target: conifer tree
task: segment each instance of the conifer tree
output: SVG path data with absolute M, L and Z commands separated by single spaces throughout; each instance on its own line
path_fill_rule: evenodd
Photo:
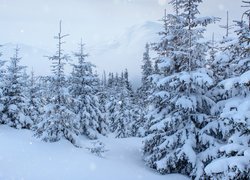
M 198 5 L 203 1 L 199 0 L 172 0 L 170 3 L 175 7 L 177 14 L 165 14 L 163 19 L 164 25 L 164 31 L 159 33 L 162 37 L 160 43 L 155 43 L 154 48 L 160 57 L 156 60 L 160 71 L 152 76 L 155 86 L 153 92 L 149 97 L 152 103 L 149 107 L 149 111 L 147 116 L 149 120 L 149 128 L 144 146 L 144 153 L 147 164 L 161 173 L 181 173 L 197 179 L 203 175 L 203 168 L 207 158 L 206 150 L 215 143 L 205 135 L 199 133 L 206 123 L 210 113 L 210 109 L 214 103 L 206 94 L 209 88 L 213 85 L 213 81 L 206 69 L 204 68 L 205 60 L 206 45 L 198 40 L 203 38 L 204 27 L 208 24 L 214 22 L 217 18 L 209 17 L 198 17 L 199 12 Z
M 127 68 L 125 71 L 121 73 L 119 77 L 117 72 L 115 76 L 114 77 L 113 73 L 109 73 L 107 84 L 106 96 L 107 98 L 106 103 L 107 119 L 109 119 L 109 124 L 110 132 L 114 133 L 117 138 L 123 138 L 131 136 L 135 136 L 137 128 L 134 126 L 136 123 L 136 119 L 139 114 L 136 114 L 137 110 L 137 105 L 136 107 L 134 92 L 133 92 L 131 84 L 129 80 Z M 132 131 L 132 127 L 133 125 L 133 129 Z
M 128 73 L 126 69 L 125 70 L 121 75 L 122 76 L 118 78 L 117 97 L 118 103 L 116 104 L 115 111 L 114 125 L 112 125 L 116 127 L 115 131 L 116 137 L 121 138 L 132 136 L 132 124 L 135 122 L 136 118 L 134 115 L 135 107 L 133 101 L 134 96 L 133 93 L 132 88 L 128 79 Z
M 214 78 L 217 84 L 220 81 L 228 78 L 234 76 L 235 60 L 233 59 L 237 59 L 240 56 L 239 51 L 239 47 L 237 47 L 237 43 L 234 43 L 235 39 L 233 34 L 229 31 L 235 27 L 233 25 L 229 25 L 229 14 L 227 11 L 227 21 L 226 25 L 220 26 L 226 30 L 226 34 L 227 35 L 223 36 L 222 40 L 215 44 L 218 52 L 215 52 L 213 56 L 213 60 L 211 63 L 212 70 L 214 71 Z
M 34 71 L 32 69 L 31 74 L 29 80 L 27 84 L 28 89 L 27 92 L 27 97 L 29 101 L 28 113 L 30 117 L 34 123 L 34 125 L 38 124 L 41 120 L 41 116 L 43 113 L 42 106 L 43 108 L 42 100 L 40 99 L 44 97 L 40 96 L 41 86 L 38 85 L 37 80 L 39 78 L 34 75 Z
M 6 61 L 2 59 L 2 54 L 0 51 L 0 123 L 2 123 L 2 117 L 3 113 L 2 113 L 4 109 L 4 92 L 6 83 L 5 81 L 6 69 L 5 71 L 4 66 L 6 62 Z M 1 49 L 1 44 L 0 47 Z
M 86 135 L 92 139 L 97 138 L 98 133 L 105 135 L 107 132 L 107 125 L 101 110 L 101 106 L 99 102 L 99 99 L 97 95 L 98 91 L 99 83 L 98 77 L 94 74 L 92 69 L 94 65 L 86 61 L 87 54 L 84 53 L 84 45 L 81 41 L 79 52 L 74 54 L 78 60 L 78 64 L 73 64 L 73 71 L 71 77 L 72 82 L 70 84 L 70 92 L 74 100 L 73 105 L 72 103 L 73 110 L 77 115 L 77 119 L 80 123 L 80 133 Z
M 106 95 L 105 106 L 107 118 L 108 119 L 109 129 L 110 132 L 114 132 L 116 128 L 116 124 L 114 123 L 115 119 L 115 113 L 118 102 L 117 95 L 116 91 L 117 89 L 115 82 L 114 74 L 113 73 L 109 73 L 107 83 Z
M 128 109 L 128 105 L 130 105 L 126 98 L 125 99 L 123 92 L 120 96 L 119 102 L 118 103 L 118 107 L 116 107 L 115 116 L 115 121 L 114 121 L 116 129 L 115 128 L 115 133 L 117 138 L 125 138 L 130 136 L 131 134 L 130 127 L 131 115 L 130 113 L 131 109 Z
M 26 86 L 25 85 L 27 80 L 23 76 L 23 72 L 26 67 L 25 66 L 21 66 L 20 63 L 21 58 L 19 56 L 19 50 L 21 50 L 17 47 L 16 46 L 14 55 L 10 59 L 10 63 L 8 67 L 7 65 L 6 80 L 6 87 L 4 90 L 4 102 L 3 117 L 2 119 L 4 124 L 8 124 L 9 126 L 14 127 L 18 129 L 23 128 L 27 128 L 27 129 L 31 128 L 31 127 L 33 123 L 29 116 L 28 115 L 27 110 L 28 112 L 28 103 L 27 98 L 25 95 L 25 90 Z
M 217 102 L 216 106 L 213 107 L 214 120 L 204 127 L 204 132 L 214 137 L 220 145 L 218 151 L 214 153 L 215 159 L 211 162 L 209 162 L 205 169 L 205 178 L 220 179 L 227 177 L 229 179 L 250 179 L 250 158 L 249 154 L 250 150 L 250 120 L 249 113 L 250 107 L 249 103 L 250 93 L 250 57 L 249 48 L 250 41 L 249 37 L 250 33 L 250 14 L 248 9 L 243 15 L 247 17 L 247 21 L 240 20 L 237 24 L 238 28 L 236 32 L 238 36 L 232 40 L 235 44 L 229 44 L 230 53 L 232 53 L 232 61 L 234 65 L 231 75 L 227 78 L 220 81 L 211 91 L 211 95 Z M 247 5 L 249 10 L 250 1 L 244 1 Z M 230 62 L 229 67 L 233 64 Z
M 75 115 L 68 105 L 72 100 L 71 96 L 69 95 L 67 86 L 66 85 L 66 78 L 64 74 L 64 67 L 66 63 L 69 59 L 68 55 L 64 53 L 62 46 L 64 43 L 64 38 L 69 35 L 62 35 L 61 24 L 60 20 L 59 32 L 57 36 L 54 38 L 58 40 L 56 55 L 48 57 L 52 62 L 52 71 L 53 75 L 50 80 L 50 90 L 49 94 L 50 98 L 46 103 L 47 103 L 44 108 L 45 110 L 42 120 L 36 127 L 36 136 L 40 137 L 44 141 L 54 142 L 58 141 L 62 138 L 66 139 L 76 146 L 78 146 L 77 141 L 77 136 L 79 133 L 79 128 L 80 124 L 77 120 Z
M 148 101 L 148 97 L 151 92 L 153 88 L 152 80 L 151 75 L 153 74 L 154 68 L 153 70 L 151 59 L 149 53 L 150 47 L 151 46 L 147 43 L 145 47 L 145 51 L 143 54 L 143 65 L 141 66 L 142 70 L 142 74 L 141 85 L 137 90 L 135 94 L 134 100 L 134 111 L 135 117 L 133 121 L 132 128 L 132 135 L 135 136 L 144 136 L 146 131 L 147 125 L 146 127 L 147 122 L 147 118 L 145 117 L 146 111 L 147 108 L 149 103 Z
M 142 73 L 141 86 L 138 90 L 137 95 L 138 93 L 138 100 L 140 100 L 142 101 L 140 105 L 145 108 L 147 103 L 146 101 L 149 93 L 152 87 L 151 79 L 150 76 L 151 76 L 153 72 L 152 63 L 149 54 L 149 44 L 147 43 L 145 47 L 145 51 L 143 55 L 143 64 L 141 68 L 142 68 Z

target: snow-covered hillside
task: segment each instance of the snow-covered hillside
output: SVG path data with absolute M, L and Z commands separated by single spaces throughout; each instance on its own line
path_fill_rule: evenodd
M 189 179 L 181 175 L 161 175 L 146 167 L 142 160 L 140 149 L 142 139 L 138 138 L 127 138 L 123 139 L 107 138 L 104 137 L 100 139 L 106 144 L 107 151 L 104 158 L 98 157 L 90 153 L 85 147 L 89 145 L 91 141 L 87 139 L 82 139 L 83 148 L 77 148 L 65 140 L 55 143 L 48 143 L 42 142 L 38 139 L 33 137 L 31 131 L 27 130 L 18 130 L 5 126 L 0 126 L 0 179 L 3 180 L 52 180 L 72 180 L 70 179 L 79 180 L 128 180 L 182 180 Z

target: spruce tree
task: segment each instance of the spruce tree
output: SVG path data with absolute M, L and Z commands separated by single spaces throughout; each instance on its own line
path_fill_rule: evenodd
M 132 123 L 134 123 L 136 119 L 134 116 L 134 110 L 135 107 L 133 103 L 133 97 L 134 97 L 133 93 L 132 88 L 128 79 L 128 73 L 126 69 L 125 70 L 121 75 L 122 76 L 118 78 L 117 95 L 116 99 L 117 97 L 118 102 L 116 105 L 114 114 L 115 116 L 114 123 L 113 121 L 115 128 L 116 126 L 115 133 L 117 138 L 123 138 L 132 136 Z
M 210 109 L 214 103 L 206 94 L 209 88 L 214 84 L 209 72 L 204 68 L 205 62 L 205 54 L 207 47 L 204 43 L 200 43 L 207 24 L 214 22 L 217 18 L 209 17 L 198 17 L 199 12 L 198 5 L 203 1 L 199 0 L 172 0 L 170 3 L 176 8 L 176 14 L 165 14 L 163 19 L 164 25 L 164 31 L 159 33 L 162 37 L 160 43 L 156 43 L 154 48 L 160 57 L 156 60 L 159 70 L 158 72 L 152 75 L 153 81 L 155 85 L 153 92 L 149 97 L 151 102 L 147 116 L 149 120 L 149 128 L 144 146 L 144 151 L 145 159 L 148 165 L 163 174 L 168 173 L 181 173 L 197 179 L 203 175 L 203 168 L 208 156 L 205 152 L 209 147 L 214 145 L 213 141 L 201 132 L 210 114 Z
M 140 104 L 144 109 L 147 105 L 147 98 L 152 87 L 151 78 L 150 76 L 152 75 L 153 71 L 152 63 L 149 54 L 149 47 L 150 49 L 148 42 L 145 47 L 145 52 L 143 54 L 143 65 L 141 66 L 142 70 L 142 73 L 141 86 L 137 91 L 138 100 L 140 101 Z
M 84 53 L 84 45 L 81 41 L 79 52 L 74 54 L 78 61 L 78 64 L 73 64 L 73 71 L 71 76 L 70 89 L 70 93 L 73 97 L 74 101 L 72 105 L 73 109 L 77 116 L 77 120 L 80 124 L 80 133 L 87 136 L 92 139 L 96 139 L 98 134 L 103 134 L 104 136 L 107 132 L 107 125 L 101 110 L 101 106 L 99 102 L 98 93 L 99 81 L 97 75 L 93 74 L 92 69 L 95 66 L 86 60 L 87 54 Z
M 249 156 L 250 148 L 250 120 L 249 113 L 250 107 L 249 103 L 250 95 L 250 52 L 249 54 L 250 40 L 249 38 L 250 32 L 249 20 L 250 16 L 249 10 L 243 15 L 247 17 L 247 22 L 241 21 L 237 22 L 238 27 L 236 31 L 238 36 L 233 40 L 234 44 L 230 43 L 228 48 L 233 57 L 228 67 L 234 63 L 234 68 L 229 70 L 233 71 L 229 77 L 219 82 L 211 91 L 211 95 L 217 102 L 216 106 L 213 107 L 214 120 L 204 127 L 204 132 L 214 137 L 221 146 L 215 154 L 215 159 L 206 166 L 205 171 L 206 173 L 204 177 L 214 179 L 221 179 L 226 177 L 229 179 L 250 179 L 250 154 Z M 246 3 L 249 9 L 250 2 L 246 1 Z
M 117 124 L 115 123 L 116 119 L 116 115 L 117 109 L 119 106 L 119 88 L 121 87 L 118 87 L 118 79 L 117 75 L 115 78 L 114 73 L 109 73 L 108 79 L 107 82 L 106 96 L 105 107 L 107 113 L 106 113 L 108 121 L 109 127 L 109 131 L 113 133 L 115 132 L 117 128 Z
M 123 138 L 132 136 L 136 136 L 137 130 L 135 126 L 137 117 L 140 114 L 136 114 L 137 110 L 135 102 L 135 98 L 130 81 L 129 82 L 128 72 L 126 68 L 125 71 L 121 73 L 119 77 L 117 72 L 115 76 L 114 77 L 113 73 L 109 73 L 108 79 L 107 82 L 106 97 L 107 97 L 105 108 L 107 113 L 107 119 L 109 119 L 109 124 L 110 132 L 116 134 L 114 135 L 118 138 Z M 133 131 L 132 129 L 133 126 Z
M 6 61 L 2 59 L 2 54 L 0 51 L 0 123 L 4 122 L 2 120 L 2 119 L 4 107 L 4 92 L 6 83 L 5 79 L 6 71 L 4 67 L 4 66 L 6 62 Z M 1 44 L 0 47 L 1 49 Z
M 145 47 L 145 51 L 143 54 L 143 65 L 141 66 L 142 70 L 142 74 L 141 85 L 138 89 L 135 94 L 134 101 L 135 106 L 134 109 L 136 116 L 133 123 L 132 128 L 132 132 L 133 136 L 145 136 L 146 129 L 147 119 L 145 116 L 146 114 L 146 110 L 149 104 L 148 97 L 151 92 L 153 88 L 152 79 L 151 74 L 152 76 L 154 68 L 153 70 L 151 59 L 149 53 L 150 47 L 151 46 L 147 43 Z
M 49 96 L 48 100 L 44 108 L 45 111 L 42 117 L 42 121 L 36 126 L 36 133 L 35 135 L 45 141 L 54 142 L 58 141 L 63 138 L 67 139 L 69 141 L 74 145 L 78 146 L 77 141 L 77 136 L 79 133 L 79 127 L 80 125 L 76 118 L 75 113 L 70 109 L 69 105 L 72 100 L 71 96 L 68 92 L 68 89 L 64 72 L 64 67 L 66 63 L 69 59 L 69 55 L 65 54 L 62 48 L 64 38 L 69 35 L 63 35 L 61 29 L 61 23 L 60 21 L 59 32 L 55 39 L 58 40 L 56 55 L 48 57 L 52 62 L 52 71 L 53 75 L 50 79 L 50 86 Z
M 115 125 L 116 129 L 115 130 L 115 134 L 117 138 L 124 138 L 129 137 L 131 132 L 129 126 L 131 116 L 130 111 L 132 109 L 128 109 L 128 103 L 126 98 L 125 100 L 124 94 L 121 94 L 118 102 L 118 106 L 116 107 L 116 111 L 114 112 L 115 118 Z
M 28 115 L 28 106 L 29 106 L 25 90 L 26 90 L 26 86 L 25 86 L 27 79 L 23 78 L 25 66 L 21 66 L 20 63 L 21 57 L 19 57 L 19 50 L 21 50 L 17 47 L 16 46 L 14 55 L 10 59 L 10 63 L 7 67 L 6 76 L 6 86 L 4 90 L 4 104 L 3 115 L 2 120 L 4 124 L 8 124 L 9 126 L 14 127 L 18 129 L 23 128 L 27 128 L 27 129 L 31 128 L 31 127 L 33 123 L 29 116 Z
M 40 96 L 41 91 L 42 91 L 41 89 L 43 85 L 43 84 L 40 85 L 36 82 L 38 81 L 38 77 L 36 77 L 33 70 L 32 69 L 30 77 L 28 80 L 27 86 L 28 88 L 27 93 L 27 97 L 29 101 L 28 113 L 30 117 L 34 123 L 34 125 L 38 124 L 41 120 L 41 116 L 43 113 L 43 107 L 42 100 L 43 96 Z

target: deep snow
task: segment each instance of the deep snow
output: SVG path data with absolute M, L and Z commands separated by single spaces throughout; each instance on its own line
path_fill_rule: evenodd
M 102 137 L 101 141 L 105 143 L 106 147 L 109 151 L 104 154 L 104 158 L 99 157 L 92 154 L 86 149 L 92 141 L 83 138 L 81 141 L 83 148 L 77 148 L 73 146 L 68 142 L 64 140 L 54 143 L 44 143 L 32 136 L 32 132 L 28 130 L 17 130 L 6 126 L 0 125 L 0 180 L 51 180 L 49 179 L 58 180 L 118 180 L 176 180 L 189 179 L 181 175 L 161 175 L 157 173 L 145 166 L 142 160 L 140 149 L 142 141 L 142 138 L 133 138 L 119 139 Z

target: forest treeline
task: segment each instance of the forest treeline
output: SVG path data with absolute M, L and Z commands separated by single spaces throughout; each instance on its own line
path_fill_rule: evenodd
M 163 174 L 174 173 L 180 173 L 195 179 L 250 179 L 250 19 L 250 1 L 243 1 L 243 6 L 247 8 L 244 14 L 231 26 L 225 25 L 225 35 L 218 40 L 207 41 L 203 36 L 207 26 L 219 20 L 215 17 L 202 17 L 198 9 L 203 0 L 171 0 L 170 4 L 174 7 L 174 14 L 165 13 L 162 22 L 163 29 L 159 34 L 161 40 L 157 42 L 151 42 L 146 44 L 142 60 L 142 82 L 140 87 L 134 90 L 129 79 L 129 74 L 126 69 L 121 73 L 103 73 L 100 78 L 94 71 L 94 65 L 88 61 L 83 42 L 79 43 L 79 49 L 71 56 L 64 51 L 63 46 L 68 37 L 62 33 L 61 26 L 58 34 L 55 38 L 57 42 L 57 50 L 54 55 L 47 57 L 52 61 L 51 66 L 52 76 L 35 76 L 33 71 L 29 76 L 25 66 L 20 66 L 19 47 L 16 48 L 13 56 L 8 62 L 0 60 L 0 123 L 19 129 L 23 128 L 33 130 L 35 136 L 47 142 L 55 142 L 65 138 L 75 146 L 79 148 L 78 139 L 82 134 L 91 139 L 96 139 L 101 135 L 115 134 L 116 138 L 139 137 L 144 137 L 143 158 L 147 165 Z M 72 71 L 69 75 L 65 73 L 64 68 L 68 61 L 70 56 L 79 62 L 72 64 Z M 151 50 L 156 53 L 156 57 L 150 57 Z

